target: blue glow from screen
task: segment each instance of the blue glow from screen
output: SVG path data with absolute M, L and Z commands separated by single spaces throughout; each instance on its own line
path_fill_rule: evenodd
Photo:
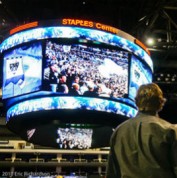
M 151 70 L 153 70 L 153 65 L 152 60 L 146 51 L 145 51 L 140 47 L 134 43 L 126 39 L 116 35 L 110 33 L 97 30 L 83 28 L 75 27 L 45 27 L 41 28 L 37 28 L 24 31 L 15 34 L 9 37 L 3 41 L 0 45 L 0 52 L 4 52 L 3 51 L 20 44 L 27 42 L 29 42 L 34 40 L 38 40 L 52 38 L 75 38 L 88 40 L 95 41 L 119 47 L 133 53 L 138 56 L 143 60 L 150 66 Z
M 40 42 L 39 42 L 29 45 L 25 45 L 22 47 L 17 48 L 9 51 L 4 54 L 3 75 L 3 85 L 2 89 L 3 95 L 3 99 L 12 97 L 28 93 L 39 90 L 42 83 L 42 79 L 41 81 L 42 75 L 42 46 Z
M 106 48 L 96 47 L 98 48 L 85 45 L 78 44 L 64 45 L 59 43 L 53 42 L 50 40 L 46 43 L 44 63 L 44 70 L 43 75 L 45 86 L 45 90 L 49 91 L 58 92 L 69 94 L 76 96 L 77 95 L 113 98 L 119 98 L 123 96 L 128 93 L 128 77 L 129 53 L 124 51 Z M 66 78 L 62 81 L 62 76 Z
M 136 95 L 136 93 L 138 89 L 140 86 L 141 85 L 149 83 L 153 82 L 152 81 L 152 71 L 138 59 L 133 54 L 131 60 L 130 75 L 129 73 L 130 77 L 129 93 L 129 97 L 132 99 L 134 99 Z
M 7 114 L 7 122 L 13 117 L 21 115 L 27 113 L 38 111 L 48 110 L 65 109 L 75 109 L 92 110 L 104 112 L 108 112 L 118 114 L 132 118 L 133 117 L 137 114 L 137 109 L 136 109 L 132 106 L 127 105 L 127 103 L 132 104 L 131 100 L 126 99 L 115 101 L 102 99 L 100 98 L 79 97 L 65 96 L 63 97 L 59 96 L 55 96 L 53 97 L 46 97 L 35 99 L 24 101 L 17 104 L 8 109 Z M 118 101 L 126 101 L 126 103 L 122 103 Z

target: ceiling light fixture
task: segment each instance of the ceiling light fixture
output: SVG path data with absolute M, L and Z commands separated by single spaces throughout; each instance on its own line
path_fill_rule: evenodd
M 146 42 L 146 44 L 150 46 L 154 45 L 155 42 L 153 38 L 148 38 Z

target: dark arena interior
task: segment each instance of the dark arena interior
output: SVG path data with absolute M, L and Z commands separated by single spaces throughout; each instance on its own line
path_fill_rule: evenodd
M 114 128 L 124 121 L 135 115 L 136 109 L 133 99 L 134 95 L 129 92 L 133 73 L 133 60 L 137 61 L 136 64 L 143 66 L 149 78 L 160 86 L 167 100 L 163 109 L 158 115 L 173 124 L 177 123 L 177 50 L 177 0 L 171 0 L 59 0 L 0 0 L 0 85 L 1 89 L 0 116 L 0 177 L 23 177 L 94 178 L 103 178 L 105 175 L 109 149 L 109 140 Z M 54 53 L 56 57 L 64 59 L 58 65 L 69 77 L 70 72 L 77 68 L 74 72 L 78 74 L 83 81 L 87 79 L 87 85 L 91 87 L 89 79 L 94 78 L 96 87 L 104 84 L 111 90 L 112 94 L 108 96 L 103 95 L 99 97 L 81 94 L 77 95 L 72 91 L 67 96 L 53 91 L 56 89 L 49 72 L 50 55 Z M 29 62 L 25 62 L 25 72 L 30 74 L 20 75 L 20 79 L 29 82 L 31 86 L 26 88 L 24 82 L 20 83 L 21 90 L 16 89 L 16 78 L 13 79 L 13 88 L 9 81 L 8 70 L 4 66 L 8 66 L 8 59 L 12 59 L 14 54 L 20 54 L 15 63 L 10 64 L 10 70 L 16 70 L 25 57 Z M 39 38 L 33 36 L 38 40 L 25 41 L 19 38 L 20 43 L 11 47 L 12 41 L 5 43 L 9 35 L 21 34 L 21 31 L 27 34 L 30 25 L 36 25 L 46 30 L 46 34 Z M 120 40 L 118 46 L 114 46 L 114 35 L 106 42 L 108 33 L 130 40 L 138 41 L 144 51 L 149 52 L 153 65 L 149 62 L 141 60 L 141 56 L 135 57 L 138 53 L 136 49 L 130 48 Z M 123 73 L 121 80 L 123 88 L 115 98 L 111 97 L 116 90 L 117 82 L 116 78 L 118 74 L 114 70 L 120 69 Z M 65 30 L 58 28 L 62 18 L 62 24 L 67 23 L 68 27 L 76 26 L 81 28 Z M 72 137 L 77 145 L 65 145 L 64 142 Z M 105 34 L 104 38 L 92 28 L 94 26 Z M 72 85 L 73 75 L 68 79 L 68 85 L 73 87 L 78 85 Z M 28 112 L 20 113 L 17 108 L 22 108 Z M 107 80 L 106 75 L 112 75 L 111 80 Z M 119 62 L 116 63 L 114 58 L 119 58 Z M 33 78 L 33 74 L 37 73 L 38 77 Z M 47 28 L 52 23 L 52 30 Z M 68 38 L 67 34 L 75 37 Z M 106 65 L 111 65 L 115 67 L 110 68 Z M 61 136 L 66 138 L 61 141 Z M 105 60 L 102 62 L 103 56 Z M 117 66 L 112 64 L 115 62 Z M 87 32 L 86 27 L 89 27 Z

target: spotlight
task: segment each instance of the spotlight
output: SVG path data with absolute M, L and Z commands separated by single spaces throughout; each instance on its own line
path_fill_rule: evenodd
M 146 42 L 148 45 L 152 46 L 155 42 L 153 38 L 148 38 Z

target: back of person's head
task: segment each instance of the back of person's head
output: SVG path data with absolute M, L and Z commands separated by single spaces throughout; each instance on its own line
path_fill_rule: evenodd
M 73 89 L 78 90 L 79 90 L 80 87 L 79 84 L 75 83 L 73 83 L 72 86 Z
M 135 99 L 136 104 L 139 110 L 139 111 L 143 111 L 147 112 L 149 111 L 156 112 L 160 111 L 163 107 L 166 100 L 165 99 L 163 96 L 163 92 L 162 91 L 158 85 L 154 83 L 148 83 L 150 84 L 145 84 L 140 86 L 137 92 Z

